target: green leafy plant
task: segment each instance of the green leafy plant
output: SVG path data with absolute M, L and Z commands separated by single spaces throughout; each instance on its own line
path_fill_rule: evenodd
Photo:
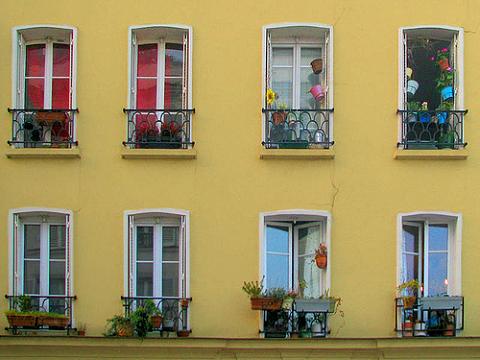
M 271 288 L 266 291 L 264 296 L 270 298 L 272 298 L 278 300 L 282 300 L 287 296 L 287 292 L 285 289 L 281 288 Z
M 414 101 L 410 101 L 408 102 L 407 103 L 407 110 L 412 111 L 418 111 L 422 110 L 422 106 L 420 102 Z
M 256 281 L 244 282 L 242 288 L 243 291 L 251 298 L 256 298 L 263 297 L 264 295 L 264 284 L 263 286 L 264 276 L 260 281 Z
M 421 286 L 418 280 L 417 279 L 413 279 L 408 281 L 407 281 L 399 285 L 397 288 L 398 291 L 405 294 L 406 295 L 412 296 L 417 295 L 418 290 Z
M 449 111 L 453 109 L 453 102 L 449 101 L 444 101 L 435 109 L 438 111 Z
M 160 310 L 151 299 L 149 299 L 145 301 L 143 306 L 146 310 L 148 312 L 149 316 L 156 315 L 161 316 L 162 314 L 162 312 Z
M 453 72 L 449 71 L 443 71 L 437 80 L 436 87 L 438 91 L 440 91 L 444 88 L 448 86 L 452 86 L 453 84 L 453 80 L 454 76 Z
M 24 313 L 27 312 L 31 312 L 33 307 L 31 297 L 27 295 L 22 295 L 17 298 L 16 298 L 14 303 L 15 305 L 14 307 L 20 312 Z
M 111 318 L 107 320 L 107 328 L 104 334 L 106 336 L 128 336 L 132 334 L 133 329 L 130 318 L 120 315 L 116 315 Z
M 149 310 L 143 306 L 139 306 L 132 314 L 130 318 L 131 323 L 134 329 L 135 335 L 143 339 L 152 328 L 150 318 Z

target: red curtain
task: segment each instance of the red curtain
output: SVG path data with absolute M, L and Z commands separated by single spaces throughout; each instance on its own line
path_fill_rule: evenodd
M 70 59 L 70 46 L 65 44 L 53 44 L 53 68 L 52 91 L 52 109 L 66 109 L 70 108 L 70 66 L 71 68 Z
M 25 86 L 25 108 L 44 109 L 45 76 L 45 57 L 46 49 L 45 44 L 39 44 L 37 45 L 30 45 L 26 47 L 26 63 Z
M 137 67 L 137 82 L 136 107 L 138 110 L 147 109 L 157 109 L 157 76 L 158 48 L 157 44 L 145 44 L 138 46 Z M 135 116 L 136 138 L 137 142 L 141 140 L 143 136 L 148 135 L 154 136 L 159 133 L 156 124 L 156 114 L 138 114 Z

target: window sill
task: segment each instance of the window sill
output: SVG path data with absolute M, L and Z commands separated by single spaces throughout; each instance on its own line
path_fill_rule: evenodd
M 121 155 L 123 159 L 174 159 L 191 160 L 196 159 L 197 153 L 195 149 L 122 149 Z
M 466 160 L 468 156 L 468 151 L 464 149 L 460 150 L 445 149 L 437 150 L 414 150 L 396 149 L 394 153 L 394 159 L 399 160 Z
M 260 152 L 260 159 L 269 160 L 269 159 L 296 160 L 323 160 L 334 159 L 335 154 L 333 149 L 266 149 L 262 148 Z
M 6 157 L 12 159 L 17 158 L 30 159 L 61 158 L 72 159 L 81 158 L 79 149 L 76 147 L 74 148 L 63 149 L 61 148 L 11 148 L 5 152 Z

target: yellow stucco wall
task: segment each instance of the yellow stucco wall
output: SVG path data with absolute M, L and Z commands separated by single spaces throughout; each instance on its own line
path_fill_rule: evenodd
M 477 285 L 480 223 L 479 192 L 480 130 L 474 118 L 479 110 L 476 100 L 480 91 L 480 68 L 476 65 L 480 56 L 480 1 L 309 0 L 241 1 L 106 0 L 102 1 L 2 0 L 0 34 L 0 107 L 3 111 L 0 133 L 0 295 L 8 292 L 8 256 L 7 219 L 9 209 L 32 206 L 71 209 L 74 213 L 74 283 L 76 320 L 86 323 L 90 335 L 101 335 L 106 319 L 122 311 L 120 297 L 123 292 L 123 211 L 146 208 L 177 208 L 191 211 L 191 324 L 194 336 L 258 337 L 258 313 L 250 310 L 248 300 L 241 290 L 242 281 L 259 278 L 259 212 L 286 209 L 322 209 L 332 213 L 331 260 L 331 292 L 343 298 L 344 320 L 333 320 L 334 337 L 394 337 L 393 301 L 396 281 L 396 214 L 418 210 L 441 210 L 463 213 L 462 288 L 466 306 L 464 335 L 479 336 L 480 328 L 475 309 L 480 300 L 480 290 Z M 334 55 L 335 159 L 261 160 L 262 56 L 262 25 L 283 22 L 313 22 L 334 25 Z M 444 24 L 465 28 L 465 104 L 469 111 L 465 123 L 468 159 L 459 161 L 438 160 L 393 160 L 397 135 L 397 71 L 398 27 L 424 24 Z M 122 142 L 125 136 L 125 108 L 128 89 L 128 26 L 145 24 L 185 24 L 193 27 L 193 135 L 198 158 L 193 160 L 165 159 L 122 159 Z M 7 159 L 12 120 L 6 110 L 11 104 L 11 27 L 30 24 L 66 24 L 78 28 L 77 104 L 80 111 L 77 124 L 81 158 Z M 0 328 L 7 323 L 0 317 Z

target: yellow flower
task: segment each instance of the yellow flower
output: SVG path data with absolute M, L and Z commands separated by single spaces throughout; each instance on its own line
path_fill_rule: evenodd
M 275 100 L 276 98 L 276 94 L 272 89 L 268 89 L 266 94 L 267 104 L 267 105 L 271 105 Z

